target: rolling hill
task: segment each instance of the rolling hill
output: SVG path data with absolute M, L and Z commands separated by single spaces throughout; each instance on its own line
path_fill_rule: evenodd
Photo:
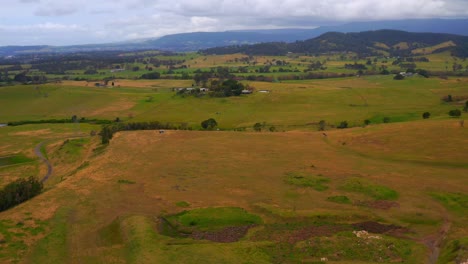
M 427 48 L 427 52 L 433 53 L 450 49 L 458 56 L 465 57 L 468 55 L 468 37 L 459 35 L 435 33 L 415 33 L 393 30 L 379 30 L 354 33 L 328 32 L 316 38 L 303 41 L 297 41 L 293 43 L 276 42 L 255 44 L 256 45 L 242 45 L 214 48 L 203 50 L 202 53 L 207 54 L 220 54 L 243 53 L 253 55 L 284 55 L 289 52 L 296 53 L 310 53 L 315 54 L 339 52 L 355 52 L 364 56 L 387 54 L 397 56 L 411 54 L 413 50 L 417 50 L 422 54 L 422 50 Z M 451 45 L 440 45 L 451 42 Z

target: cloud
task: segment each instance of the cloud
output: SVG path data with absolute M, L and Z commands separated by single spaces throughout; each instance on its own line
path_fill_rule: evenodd
M 82 31 L 86 30 L 86 28 L 82 26 L 75 24 L 69 25 L 53 23 L 47 22 L 48 23 L 44 23 L 32 25 L 24 25 L 18 26 L 4 25 L 0 25 L 0 30 L 5 31 L 26 31 L 24 32 L 33 31 L 40 31 L 44 32 L 59 31 Z
M 48 39 L 57 39 L 51 43 L 70 44 L 77 42 L 108 42 L 140 38 L 158 37 L 168 34 L 198 31 L 218 31 L 263 28 L 308 27 L 356 21 L 391 20 L 419 18 L 468 18 L 468 9 L 467 0 L 313 0 L 148 0 L 15 0 L 1 7 L 0 12 L 1 23 L 5 26 L 22 29 L 33 28 L 41 32 L 48 30 Z M 20 37 L 14 40 L 11 33 L 2 36 L 0 44 L 6 43 L 6 38 L 10 41 L 26 41 Z M 41 40 L 41 34 L 30 31 L 36 38 Z M 61 32 L 54 37 L 52 32 Z M 71 43 L 63 42 L 74 39 Z
M 310 19 L 331 20 L 361 20 L 392 19 L 426 17 L 434 17 L 458 15 L 464 15 L 468 14 L 468 8 L 466 1 L 432 0 L 389 0 L 385 1 L 365 0 L 321 0 L 317 1 L 303 0 L 263 0 L 249 1 L 245 0 L 231 1 L 223 0 L 219 1 L 211 0 L 200 1 L 186 0 L 180 0 L 176 1 L 159 1 L 156 8 L 167 12 L 172 12 L 184 16 L 208 16 L 212 17 L 231 16 L 235 16 L 273 18 L 281 19 L 285 17 L 306 17 Z
M 69 5 L 58 5 L 51 3 L 50 3 L 46 6 L 42 6 L 36 10 L 34 14 L 37 16 L 48 16 L 52 17 L 57 16 L 64 16 L 68 15 L 73 14 L 79 11 L 80 7 L 73 5 L 67 4 Z

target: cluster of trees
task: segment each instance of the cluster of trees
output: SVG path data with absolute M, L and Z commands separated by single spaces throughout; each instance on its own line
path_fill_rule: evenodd
M 203 129 L 211 130 L 215 128 L 215 126 L 216 128 L 218 124 L 217 122 L 214 118 L 210 118 L 201 122 L 201 125 Z
M 30 177 L 26 179 L 19 179 L 6 185 L 3 189 L 0 190 L 0 211 L 4 211 L 21 203 L 28 200 L 41 193 L 42 189 L 43 189 L 43 185 L 40 181 L 33 177 Z
M 117 118 L 115 123 L 104 125 L 99 133 L 101 140 L 102 144 L 108 144 L 112 138 L 115 133 L 121 131 L 145 130 L 157 130 L 161 129 L 178 130 L 176 129 L 185 130 L 191 130 L 187 123 L 182 123 L 177 125 L 170 123 L 162 123 L 157 121 L 151 122 L 137 122 L 121 123 L 119 118 Z
M 140 78 L 143 79 L 159 79 L 161 76 L 159 72 L 149 72 L 151 73 L 146 73 L 141 76 Z
M 254 88 L 248 85 L 245 85 L 238 81 L 234 79 L 229 79 L 225 80 L 221 79 L 211 79 L 208 85 L 207 80 L 203 84 L 209 87 L 209 91 L 208 92 L 199 88 L 189 89 L 191 90 L 185 89 L 179 90 L 177 93 L 180 95 L 193 95 L 197 96 L 206 95 L 213 97 L 223 97 L 240 96 L 243 90 L 253 91 Z
M 360 70 L 365 70 L 367 69 L 366 65 L 362 64 L 357 64 L 359 63 L 354 62 L 354 64 L 345 64 L 345 66 L 343 66 L 347 69 Z
M 247 88 L 245 85 L 238 81 L 233 79 L 227 79 L 229 80 L 219 81 L 213 81 L 211 84 L 210 88 L 211 90 L 209 94 L 214 97 L 222 97 L 239 96 L 241 95 L 243 90 Z M 249 86 L 248 88 L 251 89 Z

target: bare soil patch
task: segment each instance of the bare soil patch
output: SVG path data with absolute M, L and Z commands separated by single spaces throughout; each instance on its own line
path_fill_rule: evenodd
M 209 240 L 214 242 L 225 243 L 230 243 L 238 241 L 246 235 L 249 229 L 256 225 L 248 225 L 246 226 L 237 226 L 227 227 L 221 230 L 217 231 L 196 231 L 191 234 L 190 237 L 197 240 Z
M 300 241 L 303 241 L 311 238 L 312 237 L 317 237 L 330 236 L 335 234 L 336 233 L 344 231 L 349 230 L 349 227 L 344 226 L 330 225 L 325 225 L 323 226 L 311 226 L 300 229 L 293 232 L 286 238 L 286 241 L 291 244 L 294 244 Z
M 355 204 L 368 207 L 375 209 L 388 210 L 395 207 L 395 208 L 399 208 L 400 206 L 400 204 L 398 202 L 385 200 L 379 200 L 375 201 L 359 201 Z
M 394 225 L 387 225 L 372 221 L 365 221 L 367 222 L 362 222 L 353 224 L 352 226 L 357 229 L 364 230 L 371 233 L 382 234 L 389 234 L 394 232 L 399 233 L 403 232 L 407 232 L 410 231 L 406 228 L 400 226 Z

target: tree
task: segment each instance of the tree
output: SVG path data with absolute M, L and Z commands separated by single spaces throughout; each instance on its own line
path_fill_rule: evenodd
M 431 114 L 428 112 L 424 112 L 422 115 L 423 119 L 428 119 L 429 118 Z
M 205 129 L 210 129 L 210 130 L 214 128 L 218 125 L 215 119 L 211 118 L 208 119 L 201 122 L 201 126 Z
M 468 112 L 468 99 L 465 103 L 465 105 L 463 109 L 465 112 Z
M 140 76 L 142 77 L 139 78 L 144 79 L 159 79 L 160 77 L 160 73 L 158 72 L 153 72 L 149 73 L 146 73 Z
M 404 75 L 399 74 L 395 75 L 393 79 L 396 80 L 402 80 L 406 77 L 402 76 Z
M 348 128 L 348 122 L 347 121 L 343 121 L 336 127 L 340 129 Z
M 320 120 L 319 122 L 319 126 L 318 130 L 320 131 L 324 131 L 326 128 L 326 121 L 324 120 Z
M 253 125 L 253 129 L 258 132 L 260 132 L 262 129 L 262 124 L 258 122 Z
M 450 110 L 449 113 L 450 116 L 453 117 L 460 117 L 461 115 L 461 111 L 458 109 L 453 109 L 455 110 Z
M 366 126 L 370 124 L 371 122 L 371 121 L 367 119 L 365 120 L 364 121 L 364 125 Z

